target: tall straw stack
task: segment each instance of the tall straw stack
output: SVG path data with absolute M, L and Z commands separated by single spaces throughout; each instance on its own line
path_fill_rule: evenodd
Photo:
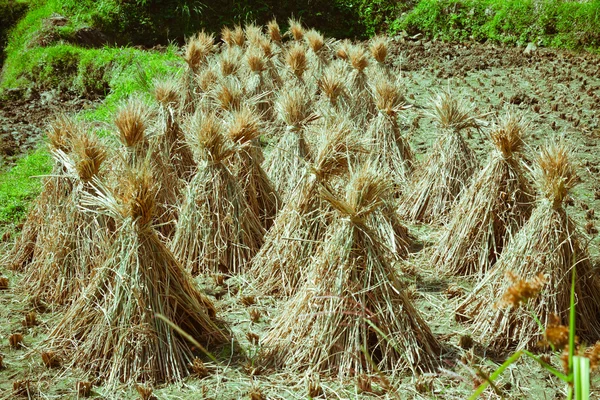
M 60 179 L 68 180 L 73 189 L 60 205 L 56 206 L 44 224 L 45 233 L 34 258 L 25 270 L 23 285 L 25 291 L 35 298 L 51 303 L 60 305 L 69 303 L 75 299 L 87 284 L 96 269 L 104 259 L 103 249 L 108 239 L 108 227 L 110 223 L 104 218 L 88 212 L 84 212 L 80 207 L 80 199 L 92 189 L 91 181 L 100 177 L 100 167 L 108 155 L 94 134 L 89 134 L 81 128 L 70 140 L 72 151 L 68 154 L 60 150 L 55 150 L 52 155 L 64 168 L 66 172 Z
M 83 204 L 104 213 L 117 221 L 116 234 L 103 265 L 97 270 L 85 291 L 65 313 L 50 333 L 44 345 L 70 364 L 98 377 L 112 387 L 122 383 L 146 382 L 154 384 L 179 380 L 188 374 L 188 366 L 196 354 L 192 344 L 154 314 L 158 312 L 210 350 L 215 345 L 227 343 L 229 339 L 215 318 L 215 309 L 211 302 L 195 288 L 192 279 L 158 237 L 152 226 L 155 193 L 155 187 L 148 169 L 126 171 L 117 194 L 95 179 L 96 193 L 85 198 Z
M 457 315 L 462 319 L 473 319 L 472 331 L 491 348 L 502 350 L 509 348 L 534 347 L 541 338 L 539 323 L 543 326 L 562 324 L 569 325 L 569 318 L 572 272 L 576 272 L 575 296 L 577 317 L 576 321 L 577 335 L 584 340 L 594 341 L 600 339 L 600 324 L 598 320 L 600 309 L 600 280 L 592 268 L 587 250 L 575 225 L 563 207 L 564 199 L 577 182 L 576 167 L 572 164 L 569 148 L 559 140 L 543 147 L 538 155 L 535 182 L 538 188 L 539 199 L 530 219 L 504 249 L 497 263 L 458 308 Z M 539 291 L 538 295 L 527 300 L 532 295 L 524 290 Z M 526 301 L 528 306 L 518 306 L 521 300 Z
M 266 232 L 271 227 L 281 205 L 281 201 L 270 180 L 260 164 L 263 159 L 262 149 L 257 143 L 261 132 L 260 119 L 254 111 L 246 107 L 239 111 L 227 115 L 227 136 L 239 147 L 233 161 L 235 173 L 240 179 L 242 188 L 246 198 L 247 203 L 259 218 Z
M 324 186 L 335 187 L 338 178 L 348 173 L 350 166 L 364 151 L 364 146 L 346 122 L 339 123 L 321 126 L 322 131 L 315 134 L 325 136 L 313 161 L 304 161 L 308 164 L 284 207 L 278 214 L 274 224 L 265 237 L 265 243 L 252 261 L 251 273 L 255 279 L 256 285 L 262 293 L 290 297 L 302 283 L 311 259 L 321 246 L 323 236 L 331 216 L 331 207 L 318 196 L 319 187 Z
M 315 259 L 306 284 L 284 306 L 285 311 L 275 321 L 262 344 L 265 351 L 265 363 L 278 367 L 336 374 L 341 378 L 356 374 L 382 372 L 395 374 L 410 368 L 414 372 L 426 370 L 434 365 L 440 346 L 430 329 L 410 300 L 391 262 L 395 257 L 367 220 L 370 214 L 381 208 L 392 187 L 378 174 L 362 169 L 354 175 L 347 188 L 345 199 L 341 199 L 322 188 L 321 195 L 336 211 L 322 248 Z
M 310 142 L 305 133 L 306 127 L 317 118 L 312 110 L 310 99 L 304 89 L 295 86 L 281 91 L 275 105 L 279 120 L 285 124 L 285 130 L 266 161 L 266 171 L 285 204 L 287 198 L 294 189 L 304 172 L 305 162 L 310 156 Z
M 496 262 L 504 247 L 529 218 L 534 202 L 534 191 L 525 175 L 524 165 L 520 155 L 524 145 L 523 138 L 527 126 L 522 117 L 509 112 L 491 132 L 490 138 L 495 147 L 492 151 L 486 164 L 452 210 L 452 218 L 445 227 L 431 259 L 431 264 L 440 272 L 453 275 L 476 275 L 480 278 Z
M 55 160 L 51 174 L 43 179 L 43 188 L 28 214 L 21 232 L 14 245 L 6 255 L 0 258 L 0 264 L 5 265 L 10 269 L 20 271 L 29 265 L 36 257 L 44 243 L 47 232 L 47 226 L 44 222 L 48 220 L 54 211 L 58 209 L 65 200 L 70 196 L 73 189 L 72 181 L 65 179 L 66 172 L 63 165 Z M 71 140 L 80 130 L 79 124 L 71 117 L 60 115 L 50 124 L 47 134 L 50 152 L 60 151 L 66 153 L 70 153 L 72 146 Z
M 400 210 L 402 215 L 410 220 L 424 222 L 438 222 L 445 217 L 464 187 L 468 185 L 477 166 L 475 155 L 461 134 L 462 130 L 479 126 L 474 118 L 469 115 L 471 110 L 463 101 L 459 100 L 449 92 L 442 92 L 433 99 L 433 109 L 431 114 L 438 126 L 438 132 L 439 136 L 425 164 L 415 176 L 409 192 L 404 198 Z
M 259 218 L 248 203 L 241 184 L 228 168 L 229 158 L 233 156 L 237 150 L 232 142 L 225 137 L 222 131 L 222 121 L 215 116 L 197 114 L 190 122 L 187 131 L 188 140 L 193 145 L 199 165 L 199 170 L 186 189 L 180 209 L 175 233 L 172 243 L 172 249 L 180 261 L 195 275 L 202 272 L 238 274 L 244 272 L 247 264 L 263 243 L 264 229 Z
M 396 192 L 400 191 L 409 179 L 414 169 L 414 155 L 406 138 L 402 135 L 398 121 L 398 113 L 405 109 L 404 97 L 401 93 L 399 85 L 382 76 L 374 78 L 372 93 L 378 113 L 370 122 L 367 129 L 367 135 L 372 142 L 373 148 L 371 152 L 376 168 L 391 177 L 396 186 Z

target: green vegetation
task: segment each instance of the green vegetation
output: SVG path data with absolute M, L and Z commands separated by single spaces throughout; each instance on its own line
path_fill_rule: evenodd
M 547 46 L 575 49 L 586 48 L 591 50 L 600 48 L 600 0 L 585 2 L 546 0 L 421 0 L 411 12 L 395 21 L 390 28 L 393 33 L 404 29 L 410 34 L 421 32 L 429 36 L 452 41 L 473 40 L 482 41 L 491 40 L 497 42 L 513 44 L 521 44 L 532 42 Z
M 51 161 L 48 152 L 44 149 L 40 149 L 19 160 L 16 165 L 7 172 L 0 175 L 0 231 L 4 226 L 21 222 L 27 214 L 29 203 L 40 193 L 41 187 L 41 183 L 40 179 L 36 177 L 50 173 L 51 169 Z
M 0 0 L 0 67 L 2 66 L 4 59 L 4 52 L 3 50 L 6 46 L 9 31 L 27 11 L 27 4 L 21 1 L 9 0 Z

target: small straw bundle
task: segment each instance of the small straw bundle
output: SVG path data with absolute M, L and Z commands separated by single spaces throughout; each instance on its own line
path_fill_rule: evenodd
M 280 28 L 276 20 L 274 19 L 267 23 L 267 30 L 270 38 L 272 42 L 276 43 L 281 44 L 282 40 L 282 37 Z
M 456 98 L 449 92 L 443 92 L 434 99 L 432 116 L 438 124 L 440 136 L 434 145 L 431 153 L 421 171 L 414 176 L 412 188 L 404 198 L 400 210 L 401 214 L 411 221 L 430 222 L 438 221 L 445 216 L 464 187 L 470 180 L 477 166 L 477 162 L 474 154 L 460 133 L 462 129 L 478 126 L 474 118 L 469 116 L 470 111 L 464 103 Z
M 361 45 L 349 45 L 347 51 L 347 59 L 352 69 L 349 76 L 349 82 L 348 86 L 354 107 L 353 112 L 357 117 L 360 123 L 367 121 L 369 116 L 375 113 L 375 107 L 368 93 L 368 80 L 366 70 L 369 64 L 368 53 Z
M 173 165 L 179 179 L 189 181 L 194 174 L 196 166 L 190 149 L 186 142 L 178 120 L 179 92 L 179 86 L 175 80 L 171 79 L 156 81 L 154 85 L 153 93 L 159 105 L 159 115 L 162 133 L 159 146 L 160 150 L 163 154 L 163 159 L 168 160 Z
M 304 29 L 300 21 L 289 17 L 288 22 L 289 27 L 288 34 L 290 34 L 295 41 L 302 41 L 304 37 Z
M 63 203 L 53 209 L 45 223 L 45 232 L 35 257 L 26 269 L 23 284 L 25 291 L 41 300 L 60 305 L 69 303 L 75 299 L 88 282 L 90 276 L 103 260 L 103 244 L 107 239 L 107 220 L 84 211 L 80 207 L 80 198 L 92 189 L 91 181 L 99 176 L 100 168 L 108 155 L 94 134 L 88 134 L 81 130 L 71 139 L 72 151 L 68 155 L 61 150 L 56 150 L 52 153 L 56 161 L 64 166 L 66 173 L 60 178 L 71 181 L 73 189 Z
M 304 38 L 309 47 L 308 60 L 309 67 L 313 80 L 321 76 L 324 68 L 328 65 L 329 59 L 326 51 L 327 49 L 323 35 L 319 32 L 313 29 L 311 29 L 305 33 Z
M 183 109 L 189 112 L 193 112 L 194 103 L 196 99 L 195 86 L 196 77 L 200 72 L 207 65 L 207 61 L 214 48 L 214 36 L 206 33 L 202 31 L 188 39 L 185 52 L 184 59 L 187 65 L 187 70 L 183 77 L 183 88 L 184 92 Z
M 474 332 L 492 348 L 502 350 L 516 346 L 533 348 L 541 337 L 539 322 L 544 326 L 557 325 L 553 321 L 557 315 L 560 324 L 568 325 L 569 317 L 571 284 L 573 267 L 576 272 L 575 296 L 577 315 L 577 335 L 585 340 L 596 341 L 600 336 L 600 324 L 598 320 L 600 309 L 600 280 L 592 268 L 589 257 L 573 222 L 564 209 L 562 204 L 569 191 L 577 182 L 575 167 L 571 162 L 568 148 L 561 141 L 543 147 L 538 157 L 535 178 L 540 198 L 529 220 L 505 248 L 495 266 L 458 308 L 457 317 L 472 319 Z M 534 285 L 539 293 L 535 298 L 530 292 Z M 529 298 L 527 307 L 519 307 L 519 302 L 525 302 Z M 497 304 L 493 304 L 490 299 L 503 299 Z M 511 277 L 514 283 L 506 278 Z
M 323 73 L 317 81 L 317 85 L 321 96 L 318 108 L 322 114 L 328 116 L 350 114 L 350 108 L 348 102 L 348 92 L 346 86 L 346 82 L 344 69 L 337 60 L 331 63 L 328 67 L 324 69 Z
M 96 193 L 85 198 L 83 204 L 108 215 L 117 221 L 118 227 L 115 239 L 107 252 L 107 257 L 102 267 L 97 270 L 86 290 L 66 312 L 46 340 L 45 345 L 63 358 L 72 360 L 72 367 L 82 368 L 85 372 L 95 374 L 109 385 L 130 384 L 137 382 L 159 383 L 179 380 L 187 374 L 188 366 L 195 356 L 192 345 L 154 313 L 160 313 L 208 349 L 215 345 L 227 343 L 228 335 L 219 327 L 215 318 L 215 309 L 209 299 L 195 289 L 192 279 L 158 237 L 152 226 L 155 188 L 147 168 L 139 170 L 127 171 L 125 181 L 120 183 L 119 193 L 114 193 L 95 179 Z
M 297 87 L 282 90 L 276 102 L 275 107 L 279 118 L 286 126 L 285 131 L 270 154 L 267 164 L 266 171 L 285 204 L 287 198 L 299 181 L 304 172 L 305 162 L 310 156 L 309 143 L 305 135 L 306 126 L 317 118 L 311 109 L 311 102 L 304 89 Z
M 155 223 L 160 233 L 166 237 L 171 237 L 177 216 L 175 205 L 178 204 L 182 187 L 172 156 L 170 140 L 176 140 L 172 145 L 177 145 L 177 138 L 169 138 L 159 135 L 150 135 L 150 108 L 139 99 L 132 97 L 118 110 L 115 120 L 121 142 L 124 146 L 125 155 L 121 158 L 121 169 L 136 168 L 146 163 L 148 159 L 152 159 L 152 164 L 154 179 L 160 183 L 157 188 Z M 113 170 L 113 174 L 120 174 L 120 169 Z
M 367 223 L 368 216 L 382 205 L 391 188 L 380 175 L 362 168 L 353 177 L 348 185 L 346 198 L 342 200 L 325 189 L 321 189 L 321 195 L 336 210 L 336 215 L 328 230 L 323 246 L 315 260 L 307 282 L 285 305 L 285 311 L 274 322 L 263 343 L 266 363 L 278 367 L 284 366 L 294 370 L 309 369 L 316 372 L 336 374 L 340 377 L 385 371 L 396 374 L 409 368 L 415 372 L 429 369 L 434 365 L 440 346 L 430 329 L 410 300 L 391 262 L 395 259 L 374 228 Z
M 225 78 L 232 75 L 236 75 L 240 69 L 242 65 L 242 54 L 241 50 L 237 47 L 229 47 L 221 52 L 218 57 L 219 59 L 219 69 L 222 77 Z
M 523 138 L 526 125 L 521 116 L 508 112 L 491 133 L 490 137 L 495 146 L 485 166 L 459 200 L 452 212 L 452 218 L 445 228 L 431 258 L 431 262 L 439 272 L 454 275 L 476 275 L 480 278 L 497 260 L 504 247 L 530 216 L 534 199 L 534 191 L 525 176 L 523 163 L 520 157 L 520 151 L 524 145 Z
M 391 70 L 386 63 L 387 55 L 388 57 L 389 40 L 387 37 L 381 36 L 376 36 L 369 42 L 369 49 L 374 59 L 375 59 L 377 68 L 387 77 L 390 78 L 392 74 L 391 75 Z
M 367 135 L 373 146 L 371 153 L 377 170 L 391 177 L 396 187 L 396 193 L 408 181 L 414 168 L 414 155 L 407 140 L 401 133 L 397 118 L 398 112 L 405 109 L 404 98 L 400 92 L 399 84 L 391 82 L 383 76 L 379 76 L 374 79 L 372 91 L 378 113 L 370 122 L 367 131 Z
M 293 77 L 297 78 L 298 81 L 303 84 L 305 83 L 304 76 L 305 71 L 309 68 L 308 64 L 307 53 L 307 49 L 302 44 L 298 43 L 294 43 L 287 51 L 285 58 L 287 66 Z
M 261 162 L 263 158 L 262 149 L 256 143 L 260 134 L 260 118 L 256 116 L 254 112 L 245 106 L 239 111 L 231 113 L 228 117 L 227 126 L 227 133 L 229 137 L 239 148 L 235 156 L 234 164 L 237 176 L 239 176 L 246 199 L 254 214 L 258 215 L 266 232 L 271 227 L 281 204 L 279 197 L 267 175 L 261 166 Z
M 227 163 L 237 150 L 221 131 L 222 122 L 213 115 L 204 115 L 197 114 L 191 119 L 188 130 L 188 141 L 194 145 L 200 167 L 198 172 L 185 190 L 184 199 L 180 208 L 175 234 L 172 243 L 172 249 L 180 261 L 195 275 L 202 272 L 239 274 L 245 270 L 247 264 L 263 243 L 264 229 L 258 216 L 247 202 L 242 186 L 236 177 L 228 170 Z
M 22 232 L 9 252 L 0 259 L 0 264 L 5 265 L 11 270 L 21 271 L 34 260 L 45 240 L 47 226 L 44 222 L 49 220 L 49 216 L 69 197 L 73 189 L 72 181 L 64 178 L 67 172 L 62 164 L 55 160 L 51 174 L 43 179 L 43 188 L 41 193 L 37 198 L 23 225 Z M 61 151 L 68 154 L 72 149 L 71 139 L 81 130 L 78 124 L 73 118 L 60 114 L 50 125 L 47 134 L 51 152 Z
M 255 278 L 256 285 L 262 293 L 289 296 L 295 293 L 299 285 L 303 284 L 303 277 L 313 255 L 319 250 L 331 213 L 331 207 L 318 196 L 319 186 L 334 186 L 335 180 L 348 172 L 351 162 L 356 161 L 359 155 L 364 153 L 364 147 L 347 123 L 341 121 L 336 124 L 321 126 L 322 131 L 316 134 L 325 138 L 319 145 L 317 154 L 313 162 L 305 161 L 309 165 L 298 179 L 296 187 L 290 195 L 288 201 L 278 215 L 273 226 L 267 233 L 264 244 L 252 261 L 251 273 Z

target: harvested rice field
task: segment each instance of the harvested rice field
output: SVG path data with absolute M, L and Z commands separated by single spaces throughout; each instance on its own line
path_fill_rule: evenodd
M 116 111 L 110 135 L 96 136 L 96 127 L 67 114 L 55 117 L 45 130 L 54 165 L 17 236 L 0 244 L 0 398 L 95 399 L 468 399 L 481 384 L 492 382 L 479 399 L 566 399 L 568 387 L 539 364 L 563 371 L 569 348 L 568 332 L 571 291 L 576 301 L 577 354 L 587 357 L 595 368 L 600 355 L 600 247 L 600 56 L 556 50 L 428 41 L 417 37 L 377 37 L 368 42 L 337 41 L 293 21 L 284 33 L 274 21 L 267 26 L 225 27 L 218 38 L 201 32 L 182 47 L 180 73 L 148 83 L 148 92 L 132 97 Z M 521 348 L 538 358 L 522 356 L 496 377 L 494 371 Z M 600 379 L 592 372 L 590 398 L 600 397 Z

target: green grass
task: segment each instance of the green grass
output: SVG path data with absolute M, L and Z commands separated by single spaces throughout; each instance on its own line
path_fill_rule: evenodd
M 15 224 L 24 220 L 31 202 L 41 192 L 41 180 L 40 176 L 45 175 L 51 172 L 51 158 L 45 148 L 40 148 L 19 160 L 15 166 L 0 175 L 0 231 L 4 226 Z

